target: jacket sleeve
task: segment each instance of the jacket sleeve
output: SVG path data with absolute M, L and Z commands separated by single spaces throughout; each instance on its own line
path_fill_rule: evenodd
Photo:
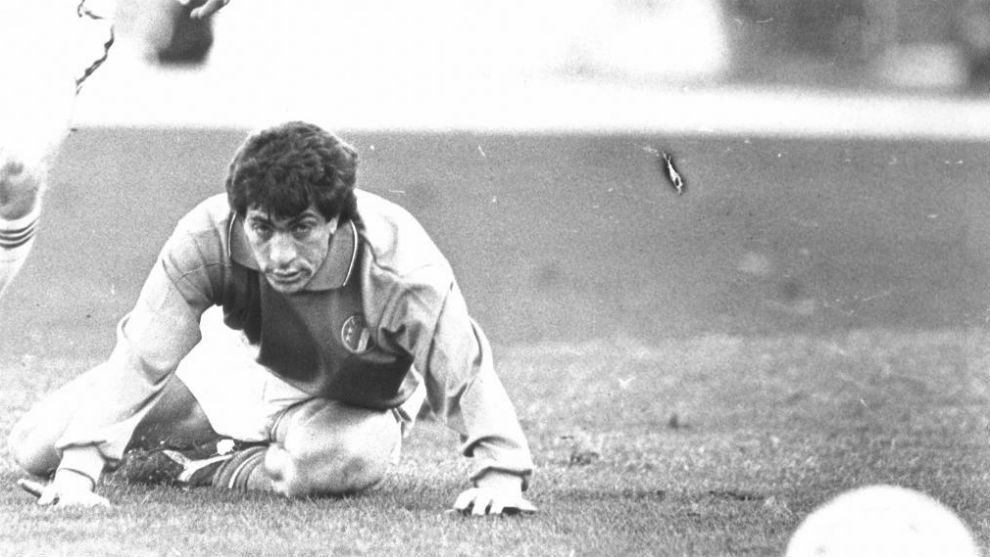
M 438 417 L 461 436 L 463 454 L 474 458 L 478 465 L 471 478 L 475 481 L 491 469 L 520 476 L 526 489 L 534 467 L 529 448 L 512 403 L 494 369 L 491 347 L 482 330 L 469 316 L 464 299 L 455 281 L 423 281 L 448 285 L 446 289 L 423 286 L 407 287 L 395 305 L 386 308 L 386 315 L 391 317 L 391 330 L 400 333 L 393 338 L 412 353 L 415 368 L 423 374 L 429 403 Z
M 108 360 L 93 371 L 97 381 L 90 396 L 81 403 L 77 412 L 67 429 L 56 443 L 56 448 L 62 455 L 60 466 L 82 472 L 97 480 L 107 464 L 113 466 L 121 459 L 137 425 L 148 412 L 160 395 L 167 381 L 182 359 L 200 340 L 199 318 L 203 311 L 212 304 L 212 286 L 200 249 L 189 235 L 177 230 L 167 243 L 144 284 L 135 307 L 118 325 L 116 345 Z

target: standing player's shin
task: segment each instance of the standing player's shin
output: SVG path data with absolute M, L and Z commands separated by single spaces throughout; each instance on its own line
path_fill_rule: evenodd
M 47 167 L 41 162 L 33 163 L 0 144 L 0 295 L 21 268 L 33 245 L 41 210 L 41 197 L 47 174 Z
M 35 232 L 39 214 L 38 210 L 33 210 L 23 217 L 15 219 L 7 219 L 0 217 L 0 296 L 5 292 L 7 286 L 21 269 L 33 245 Z
M 22 75 L 7 75 L 12 80 L 0 86 L 0 184 L 0 294 L 21 268 L 32 247 L 41 210 L 42 197 L 51 165 L 68 132 L 70 114 L 75 92 L 74 82 L 68 75 L 46 78 L 47 73 L 42 69 Z
M 0 294 L 18 272 L 31 249 L 41 207 L 41 200 L 48 172 L 68 132 L 76 94 L 83 81 L 102 63 L 114 38 L 110 23 L 91 12 L 85 2 L 66 2 L 58 0 L 33 0 L 18 2 L 0 2 Z
M 17 155 L 0 144 L 0 295 L 21 268 L 33 245 L 41 210 L 41 197 L 48 171 L 46 162 L 31 162 Z

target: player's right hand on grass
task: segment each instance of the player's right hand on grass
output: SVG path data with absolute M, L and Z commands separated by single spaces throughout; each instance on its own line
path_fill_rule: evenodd
M 87 476 L 71 470 L 58 470 L 53 480 L 47 486 L 30 480 L 19 479 L 18 483 L 22 488 L 36 496 L 38 505 L 52 507 L 56 509 L 71 508 L 110 507 L 107 499 L 93 492 L 94 482 Z
M 476 486 L 461 493 L 456 500 L 453 506 L 453 510 L 476 516 L 497 515 L 531 514 L 537 512 L 537 508 L 522 496 L 522 479 L 517 475 L 490 470 L 481 477 L 476 480 Z

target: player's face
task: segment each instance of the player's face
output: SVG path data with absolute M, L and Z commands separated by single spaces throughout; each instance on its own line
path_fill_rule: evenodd
M 310 282 L 328 255 L 330 239 L 336 229 L 336 219 L 327 220 L 311 204 L 305 212 L 290 218 L 276 217 L 264 209 L 253 207 L 247 210 L 244 223 L 244 229 L 259 268 L 275 291 L 287 294 L 299 292 Z

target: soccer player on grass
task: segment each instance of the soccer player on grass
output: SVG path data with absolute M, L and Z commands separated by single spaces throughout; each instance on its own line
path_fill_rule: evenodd
M 70 128 L 71 114 L 76 94 L 84 82 L 105 60 L 113 42 L 113 30 L 109 20 L 112 15 L 112 2 L 88 0 L 1 0 L 0 5 L 0 65 L 5 75 L 0 90 L 0 295 L 19 271 L 32 247 L 39 218 L 49 169 Z M 191 9 L 190 18 L 207 18 L 230 0 L 177 0 Z
M 425 392 L 433 411 L 462 437 L 462 452 L 478 461 L 472 483 L 454 502 L 454 508 L 476 514 L 535 511 L 523 495 L 533 468 L 527 443 L 509 398 L 495 373 L 489 343 L 469 314 L 448 262 L 413 217 L 403 209 L 370 193 L 356 190 L 357 152 L 338 137 L 310 123 L 290 122 L 251 134 L 232 159 L 224 195 L 212 196 L 182 218 L 147 279 L 134 309 L 119 323 L 116 347 L 108 361 L 56 391 L 25 415 L 10 434 L 11 454 L 28 473 L 55 476 L 40 494 L 39 503 L 58 506 L 107 504 L 94 490 L 105 470 L 121 463 L 127 449 L 160 449 L 158 474 L 174 473 L 180 482 L 231 489 L 268 490 L 292 497 L 357 493 L 378 484 L 397 456 L 403 432 L 413 423 Z M 213 306 L 221 306 L 227 328 L 241 331 L 243 339 L 212 360 L 189 355 L 202 339 L 201 315 Z M 206 457 L 180 451 L 205 444 L 214 448 L 221 437 L 233 440 L 234 450 Z

